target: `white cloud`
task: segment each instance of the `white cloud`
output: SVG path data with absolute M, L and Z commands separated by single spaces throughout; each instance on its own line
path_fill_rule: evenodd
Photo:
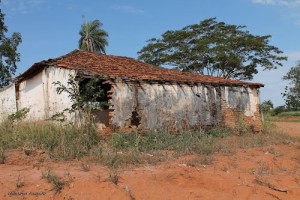
M 27 14 L 33 8 L 35 8 L 39 6 L 45 2 L 45 0 L 2 0 L 3 6 L 3 8 L 9 12 L 9 14 Z
M 253 3 L 261 4 L 265 4 L 274 5 L 276 2 L 276 0 L 252 0 Z
M 282 8 L 282 9 L 284 12 L 285 13 L 284 16 L 291 20 L 295 21 L 296 24 L 300 26 L 300 16 L 299 12 L 300 6 L 300 0 L 250 0 L 252 3 L 257 4 L 261 4 L 267 6 L 272 6 Z
M 284 6 L 291 7 L 300 6 L 300 0 L 250 0 L 254 3 L 259 4 L 271 5 Z
M 124 5 L 120 6 L 116 6 L 112 7 L 112 9 L 117 10 L 128 13 L 135 14 L 139 14 L 144 13 L 144 11 L 140 9 L 136 8 L 132 6 L 127 5 Z

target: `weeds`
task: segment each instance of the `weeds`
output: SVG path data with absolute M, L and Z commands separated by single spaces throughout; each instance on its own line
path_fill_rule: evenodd
M 0 164 L 4 164 L 5 162 L 5 160 L 6 158 L 4 149 L 0 147 Z
M 228 167 L 224 165 L 222 167 L 222 171 L 227 172 L 228 171 Z
M 111 169 L 109 173 L 109 175 L 108 180 L 112 182 L 113 184 L 117 185 L 119 182 L 119 177 L 116 170 L 112 169 Z
M 61 192 L 61 191 L 64 187 L 66 183 L 62 180 L 62 178 L 53 173 L 51 170 L 46 171 L 48 172 L 42 174 L 42 178 L 47 180 L 48 183 L 52 184 L 53 188 L 52 190 L 54 190 L 56 194 L 57 193 Z
M 234 132 L 235 134 L 239 136 L 246 135 L 246 134 L 253 133 L 253 128 L 247 124 L 244 120 L 239 118 L 236 123 L 235 125 Z
M 22 182 L 21 178 L 19 174 L 17 180 L 16 184 L 16 188 L 19 189 L 25 185 L 23 181 Z
M 81 167 L 82 171 L 87 172 L 91 170 L 90 165 L 83 163 L 82 162 Z
M 257 169 L 257 175 L 262 176 L 260 175 L 268 174 L 272 173 L 272 170 L 270 168 L 265 162 L 259 161 L 258 163 L 259 165 Z
M 201 131 L 189 132 L 185 132 L 178 134 L 173 135 L 166 132 L 162 132 L 158 133 L 154 132 L 148 132 L 143 135 L 136 133 L 131 133 L 115 134 L 110 138 L 109 143 L 116 151 L 128 151 L 134 149 L 140 152 L 146 152 L 158 150 L 166 150 L 175 151 L 182 154 L 195 153 L 203 155 L 207 155 L 213 153 L 215 138 L 217 137 L 210 134 L 205 134 L 205 132 L 200 130 Z
M 196 167 L 200 165 L 208 165 L 212 164 L 213 160 L 214 160 L 212 155 L 204 155 L 200 156 L 194 159 L 190 160 L 186 163 L 186 165 L 192 167 Z
M 237 148 L 248 148 L 275 145 L 278 144 L 292 144 L 296 139 L 284 134 L 278 132 L 268 123 L 264 123 L 264 129 L 262 134 L 253 134 L 251 128 L 243 120 L 239 120 L 234 131 L 227 128 L 214 128 L 207 130 L 202 129 L 193 131 L 188 131 L 175 134 L 171 134 L 165 131 L 158 132 L 150 131 L 141 133 L 137 132 L 112 134 L 110 138 L 102 139 L 98 134 L 94 125 L 90 123 L 82 124 L 81 126 L 56 124 L 48 122 L 38 122 L 30 123 L 22 122 L 10 123 L 8 120 L 0 124 L 0 163 L 4 163 L 5 157 L 4 150 L 14 148 L 23 147 L 25 154 L 29 155 L 40 150 L 45 152 L 52 158 L 66 160 L 75 159 L 79 159 L 85 156 L 91 156 L 95 161 L 103 164 L 112 169 L 116 169 L 120 166 L 129 164 L 130 165 L 156 163 L 166 159 L 188 154 L 195 154 L 201 157 L 201 163 L 211 163 L 213 159 L 212 155 L 217 152 L 227 155 L 231 155 L 235 152 Z M 82 167 L 83 171 L 89 171 L 89 167 L 84 165 Z
M 58 159 L 62 159 L 67 160 L 76 158 L 77 159 L 89 154 L 91 148 L 97 144 L 100 139 L 96 131 L 96 129 L 93 124 L 88 124 L 80 126 L 72 125 L 60 125 L 48 122 L 41 122 L 29 123 L 21 122 L 13 125 L 8 123 L 9 122 L 5 122 L 0 125 L 0 145 L 4 148 L 16 148 L 22 146 L 24 147 L 24 151 L 26 155 L 29 155 L 35 150 L 41 149 L 47 152 L 50 156 Z
M 30 110 L 29 108 L 24 108 L 8 116 L 8 120 L 12 122 L 18 121 L 26 118 L 27 114 Z

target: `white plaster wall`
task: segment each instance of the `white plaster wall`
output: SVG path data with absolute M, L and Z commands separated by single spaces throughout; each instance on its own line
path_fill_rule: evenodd
M 19 85 L 19 92 L 18 109 L 29 108 L 30 110 L 27 115 L 26 119 L 29 120 L 36 120 L 45 119 L 45 96 L 43 76 L 44 71 L 41 72 L 32 77 L 22 81 Z
M 68 85 L 68 81 L 72 76 L 75 77 L 76 73 L 76 71 L 63 68 L 54 67 L 50 67 L 46 69 L 45 74 L 45 79 L 47 79 L 47 90 L 48 98 L 46 102 L 46 114 L 47 118 L 49 118 L 53 116 L 53 115 L 63 111 L 64 109 L 71 108 L 71 107 L 73 103 L 69 97 L 69 93 L 63 92 L 60 94 L 57 93 L 56 89 L 58 86 L 53 83 L 58 81 L 62 84 L 66 86 Z M 74 113 L 69 115 L 66 111 L 65 114 L 68 120 L 73 121 L 74 121 L 76 117 Z
M 53 67 L 49 67 L 44 69 L 44 70 L 30 78 L 24 80 L 20 83 L 19 88 L 19 92 L 18 109 L 27 108 L 31 109 L 27 115 L 27 120 L 43 120 L 51 118 L 55 114 L 62 111 L 67 108 L 71 108 L 72 102 L 65 91 L 60 94 L 58 94 L 56 90 L 57 86 L 52 83 L 59 81 L 66 86 L 70 76 L 75 74 L 75 71 L 62 68 Z M 74 120 L 74 115 L 66 113 L 67 120 Z
M 16 101 L 15 88 L 15 84 L 13 84 L 0 90 L 0 122 L 1 122 L 7 118 L 7 116 L 16 112 Z

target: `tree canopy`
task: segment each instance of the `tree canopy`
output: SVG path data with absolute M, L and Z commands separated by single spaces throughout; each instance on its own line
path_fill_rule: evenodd
M 108 44 L 107 37 L 108 37 L 108 33 L 104 30 L 101 28 L 102 24 L 99 20 L 93 20 L 95 21 L 87 22 L 83 23 L 80 30 L 79 35 L 80 33 L 79 45 L 79 49 L 81 49 L 87 51 L 99 53 L 105 53 L 105 48 Z
M 20 55 L 17 51 L 17 47 L 21 42 L 21 34 L 17 32 L 12 33 L 12 37 L 7 37 L 6 34 L 8 30 L 7 26 L 5 25 L 4 18 L 5 14 L 2 13 L 1 8 L 0 10 L 0 87 L 2 87 L 8 85 L 12 82 L 12 77 L 15 73 L 17 68 L 16 63 L 21 60 L 20 59 Z
M 260 106 L 262 112 L 270 112 L 274 107 L 274 106 L 271 100 L 266 100 L 262 102 Z
M 175 67 L 180 70 L 232 79 L 251 80 L 254 74 L 258 73 L 257 67 L 261 67 L 265 70 L 275 69 L 279 66 L 282 66 L 282 61 L 288 59 L 280 54 L 284 53 L 276 47 L 269 44 L 270 35 L 260 36 L 254 35 L 245 30 L 246 26 L 241 26 L 231 25 L 216 21 L 216 18 L 210 18 L 202 21 L 198 24 L 189 25 L 179 30 L 171 31 L 169 30 L 162 34 L 161 38 L 153 38 L 148 40 L 146 45 L 138 52 L 140 60 L 155 65 L 170 65 Z
M 283 94 L 283 96 L 285 99 L 286 106 L 287 106 L 289 110 L 300 110 L 300 61 L 298 61 L 297 65 L 291 68 L 283 78 L 283 80 L 287 80 L 291 82 L 290 83 L 289 86 L 286 86 L 285 91 Z

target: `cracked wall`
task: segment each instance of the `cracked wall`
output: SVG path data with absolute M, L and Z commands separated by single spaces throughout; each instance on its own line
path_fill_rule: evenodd
M 249 87 L 239 87 L 215 86 L 200 84 L 196 85 L 176 84 L 161 84 L 139 83 L 133 83 L 120 81 L 116 81 L 114 85 L 114 90 L 112 96 L 112 105 L 111 109 L 113 113 L 111 123 L 114 128 L 121 129 L 126 128 L 157 129 L 164 129 L 180 131 L 181 130 L 212 126 L 226 125 L 233 126 L 239 118 L 243 118 L 248 123 L 260 128 L 260 119 L 258 109 L 258 94 L 257 90 Z M 232 116 L 228 113 L 232 111 Z M 133 117 L 135 122 L 133 124 Z

